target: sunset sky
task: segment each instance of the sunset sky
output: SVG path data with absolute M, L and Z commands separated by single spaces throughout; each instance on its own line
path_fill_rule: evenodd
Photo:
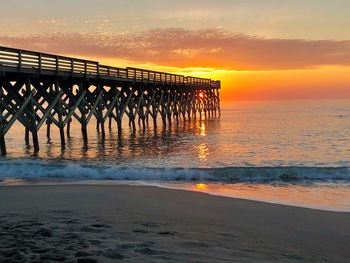
M 13 0 L 1 2 L 0 33 L 0 45 L 93 59 L 109 65 L 141 67 L 222 80 L 222 99 L 227 100 L 341 98 L 350 98 L 350 9 L 350 0 L 209 0 L 196 1 L 192 0 L 147 0 L 141 1 L 123 0 L 65 0 L 55 1 L 33 0 Z

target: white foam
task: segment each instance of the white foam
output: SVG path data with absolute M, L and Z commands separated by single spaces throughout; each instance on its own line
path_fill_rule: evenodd
M 135 167 L 104 166 L 100 165 L 89 165 L 82 163 L 50 163 L 45 161 L 33 160 L 15 160 L 11 161 L 0 161 L 0 178 L 46 178 L 81 179 L 93 179 L 97 180 L 101 179 L 120 180 L 140 180 L 147 181 L 151 180 L 166 181 L 215 181 L 232 183 L 239 182 L 256 182 L 263 183 L 286 182 L 301 182 L 324 181 L 350 181 L 350 175 L 349 168 L 345 167 L 337 167 L 333 168 L 321 167 L 236 167 L 214 168 L 165 168 Z

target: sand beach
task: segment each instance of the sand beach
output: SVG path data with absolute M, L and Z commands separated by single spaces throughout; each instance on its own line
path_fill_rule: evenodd
M 23 186 L 1 186 L 0 191 L 0 262 L 33 262 L 203 262 L 348 262 L 350 255 L 349 245 L 350 237 L 350 214 L 322 211 L 215 196 L 207 194 L 145 186 L 67 185 L 46 186 L 39 185 L 27 185 Z

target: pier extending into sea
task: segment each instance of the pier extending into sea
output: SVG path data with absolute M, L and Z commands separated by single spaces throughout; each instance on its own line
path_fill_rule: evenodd
M 16 121 L 20 122 L 24 127 L 24 140 L 29 145 L 31 136 L 35 153 L 39 151 L 38 131 L 45 125 L 47 130 L 46 135 L 49 140 L 51 126 L 56 126 L 60 132 L 60 140 L 63 148 L 66 143 L 66 135 L 70 137 L 70 125 L 73 120 L 80 123 L 84 143 L 88 139 L 87 126 L 92 118 L 96 118 L 97 129 L 105 136 L 105 122 L 111 129 L 113 121 L 117 123 L 118 133 L 121 133 L 123 116 L 127 116 L 132 131 L 136 130 L 136 120 L 144 130 L 149 123 L 150 118 L 157 126 L 157 116 L 161 117 L 163 125 L 171 125 L 172 121 L 187 120 L 194 118 L 208 118 L 220 116 L 220 102 L 219 91 L 221 86 L 220 81 L 135 68 L 121 68 L 102 65 L 94 61 L 4 47 L 0 47 L 0 149 L 3 156 L 7 153 L 5 136 Z

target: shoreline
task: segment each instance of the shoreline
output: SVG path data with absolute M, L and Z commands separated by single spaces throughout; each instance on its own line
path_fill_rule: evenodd
M 350 204 L 346 201 L 350 199 L 350 185 L 332 183 L 307 186 L 301 184 L 285 185 L 282 184 L 275 186 L 269 184 L 239 183 L 232 184 L 208 182 L 204 181 L 194 182 L 149 181 L 135 180 L 107 180 L 103 179 L 95 180 L 91 179 L 83 180 L 64 178 L 33 178 L 27 179 L 13 178 L 15 179 L 8 178 L 0 182 L 0 187 L 7 186 L 57 186 L 64 185 L 121 186 L 138 186 L 157 187 L 163 189 L 168 189 L 193 192 L 207 194 L 214 196 L 253 201 L 287 206 L 301 208 L 324 211 L 346 213 L 350 213 Z M 318 196 L 327 196 L 327 199 L 320 200 Z M 325 186 L 329 187 L 328 191 Z
M 350 238 L 350 213 L 331 212 L 218 196 L 187 191 L 168 189 L 149 186 L 105 185 L 24 185 L 20 186 L 0 186 L 0 225 L 3 244 L 0 248 L 0 255 L 12 250 L 13 254 L 10 259 L 18 258 L 34 260 L 38 262 L 49 262 L 55 257 L 61 256 L 64 262 L 77 262 L 78 259 L 91 258 L 99 262 L 114 262 L 118 259 L 128 262 L 228 262 L 233 260 L 239 262 L 266 262 L 270 261 L 287 262 L 301 261 L 312 262 L 328 261 L 345 262 L 350 256 L 348 245 Z

